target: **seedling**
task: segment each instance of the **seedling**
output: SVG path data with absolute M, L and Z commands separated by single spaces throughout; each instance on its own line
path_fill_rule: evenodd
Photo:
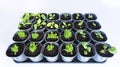
M 34 29 L 37 29 L 38 27 L 43 28 L 46 24 L 46 22 L 45 21 L 41 21 L 41 19 L 38 19 L 37 23 L 34 24 Z
M 37 48 L 37 44 L 34 43 L 36 42 L 31 42 L 28 49 L 29 49 L 29 51 L 33 53 L 34 52 L 35 52 Z
M 38 13 L 36 17 L 38 20 L 40 17 L 44 20 L 47 19 L 46 15 L 42 13 Z
M 73 49 L 74 51 L 73 45 L 71 43 L 67 43 L 66 45 L 65 43 L 65 47 L 64 52 L 65 50 L 68 54 L 69 53 L 73 54 Z
M 105 54 L 106 52 L 107 51 L 112 54 L 116 54 L 117 52 L 117 50 L 113 45 L 110 49 L 107 44 L 104 44 L 103 47 L 104 48 L 100 50 L 100 53 Z
M 84 38 L 86 37 L 86 33 L 82 30 L 79 30 L 78 33 L 82 35 L 83 39 Z
M 94 15 L 90 14 L 89 13 L 88 18 L 93 18 L 93 16 Z
M 49 19 L 52 20 L 55 18 L 55 14 L 49 14 L 50 18 L 49 16 Z
M 102 39 L 104 38 L 100 32 L 95 32 L 96 37 Z
M 23 22 L 18 24 L 18 28 L 21 28 L 23 24 L 24 27 L 26 27 L 26 26 L 31 24 L 31 22 L 27 21 L 26 22 L 22 21 Z M 22 25 L 21 26 L 21 24 L 22 24 Z
M 21 30 L 17 32 L 18 37 L 22 39 L 26 38 L 27 36 L 25 32 Z
M 64 14 L 64 16 L 65 18 L 69 16 L 69 14 Z
M 47 44 L 47 49 L 48 51 L 52 51 L 53 50 L 55 46 L 53 44 L 49 44 L 48 46 Z
M 58 28 L 58 24 L 54 22 L 49 22 L 47 25 L 47 27 L 52 28 Z
M 47 39 L 51 39 L 49 38 L 54 39 L 58 39 L 58 34 L 56 33 L 51 32 L 49 33 L 48 34 Z
M 95 27 L 97 25 L 94 23 L 91 24 Z
M 80 14 L 76 14 L 76 19 L 79 19 Z
M 15 56 L 19 50 L 19 48 L 15 43 L 11 48 L 11 50 L 14 54 Z
M 32 37 L 33 39 L 37 39 L 39 36 L 40 35 L 36 32 L 34 32 L 33 34 L 32 32 Z
M 67 24 L 66 22 L 62 22 L 62 27 L 63 29 L 71 26 L 71 24 L 69 23 Z
M 78 24 L 79 27 L 82 28 L 82 26 L 84 22 L 85 21 L 79 21 Z
M 66 29 L 64 32 L 63 36 L 68 39 L 71 37 L 72 37 L 72 32 L 70 30 Z
M 91 51 L 91 47 L 88 46 L 88 42 L 82 42 L 81 44 L 85 50 L 84 51 L 84 55 L 88 55 Z

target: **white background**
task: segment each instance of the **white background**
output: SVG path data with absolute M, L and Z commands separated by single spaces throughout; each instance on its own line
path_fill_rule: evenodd
M 110 66 L 119 65 L 120 61 L 120 44 L 119 46 L 120 38 L 120 30 L 119 32 L 120 26 L 120 21 L 119 23 L 120 15 L 120 0 L 0 0 L 0 66 L 5 67 L 18 67 L 27 66 L 31 67 L 36 66 L 49 66 L 51 67 L 56 66 L 60 66 L 60 67 L 64 66 L 68 67 L 67 66 L 71 67 L 76 66 L 83 66 L 85 67 L 90 66 L 88 67 L 93 66 L 101 67 L 104 66 Z M 100 29 L 106 33 L 108 37 L 108 41 L 107 42 L 116 47 L 118 51 L 118 53 L 113 57 L 108 59 L 107 62 L 106 62 L 102 64 L 92 64 L 78 63 L 76 64 L 70 63 L 64 64 L 66 63 L 48 63 L 44 64 L 40 63 L 36 63 L 32 64 L 28 63 L 23 64 L 25 63 L 18 64 L 13 61 L 12 58 L 7 57 L 5 53 L 7 49 L 8 46 L 13 42 L 12 39 L 13 34 L 18 30 L 17 27 L 18 22 L 19 24 L 20 18 L 24 13 L 25 12 L 35 12 L 33 13 L 42 12 L 49 13 L 53 12 L 62 13 L 68 12 L 70 13 L 79 12 L 84 14 L 85 13 L 94 12 L 98 17 L 97 21 L 98 20 L 102 26 L 102 29 Z

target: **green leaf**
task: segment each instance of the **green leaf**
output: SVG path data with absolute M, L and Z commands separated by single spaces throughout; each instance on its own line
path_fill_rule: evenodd
M 72 37 L 72 32 L 71 31 L 66 29 L 64 32 L 63 36 L 68 39 L 71 37 Z
M 41 14 L 41 16 L 45 21 L 46 17 L 44 14 Z
M 74 51 L 73 45 L 71 43 L 67 43 L 65 46 L 64 52 L 65 50 L 68 54 L 69 53 L 73 54 L 73 49 Z
M 117 52 L 117 50 L 114 46 L 108 49 L 108 51 L 112 54 L 116 54 Z
M 17 32 L 18 37 L 22 39 L 26 38 L 27 36 L 25 32 L 21 30 Z
M 100 50 L 100 53 L 104 54 L 105 52 L 105 50 Z
M 21 28 L 21 24 L 19 22 L 18 27 L 19 28 Z
M 48 32 L 47 39 L 53 38 L 51 39 L 58 39 L 58 34 L 56 33 L 50 32 L 49 34 Z
M 80 21 L 78 24 L 78 26 L 82 26 L 84 21 Z
M 82 45 L 84 49 L 87 49 L 87 46 L 88 42 L 81 42 Z
M 104 50 L 106 50 L 108 46 L 109 45 L 105 44 L 103 46 Z
M 100 32 L 95 32 L 96 37 L 99 38 L 103 39 L 104 38 Z
M 62 24 L 66 26 L 66 22 L 62 22 L 64 23 Z
M 34 24 L 34 29 L 37 29 L 37 24 Z
M 33 39 L 37 39 L 39 36 L 39 34 L 35 32 L 33 34 L 32 32 L 32 37 Z
M 15 56 L 19 50 L 19 47 L 15 44 L 10 48 L 11 50 L 14 54 Z
M 47 44 L 47 49 L 48 51 L 52 51 L 53 50 L 55 46 L 53 44 L 49 44 L 48 46 Z
M 53 25 L 56 27 L 54 28 L 58 28 L 58 24 Z
M 87 50 L 90 54 L 91 50 L 91 47 L 87 47 Z
M 28 49 L 29 49 L 30 52 L 34 53 L 35 52 L 37 48 L 37 44 L 34 43 L 36 42 L 31 42 Z
M 84 55 L 88 55 L 88 51 L 84 50 Z

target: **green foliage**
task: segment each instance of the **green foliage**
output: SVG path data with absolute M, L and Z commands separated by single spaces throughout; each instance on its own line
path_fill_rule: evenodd
M 55 18 L 55 14 L 49 14 L 49 19 L 51 20 Z
M 54 22 L 49 22 L 48 24 L 47 22 L 47 27 L 52 28 L 58 28 L 58 24 Z
M 76 19 L 79 19 L 80 14 L 76 14 Z
M 62 28 L 68 27 L 72 25 L 69 23 L 67 24 L 66 22 L 62 22 Z
M 117 49 L 113 46 L 109 48 L 107 44 L 104 44 L 103 47 L 104 48 L 99 51 L 103 54 L 107 53 L 105 52 L 107 51 L 112 54 L 113 54 L 117 53 Z
M 84 38 L 86 37 L 86 33 L 82 30 L 78 30 L 78 33 L 82 35 L 83 39 Z
M 96 37 L 102 39 L 104 38 L 101 33 L 102 32 L 95 32 Z
M 69 16 L 69 14 L 64 14 L 64 16 L 65 18 Z
M 83 20 L 78 22 L 78 26 L 81 28 L 84 22 Z
M 21 30 L 17 32 L 18 37 L 22 39 L 26 38 L 27 36 L 25 32 Z
M 28 48 L 31 53 L 32 51 L 32 53 L 36 51 L 37 47 L 37 43 L 36 45 L 35 42 L 30 42 L 30 44 Z
M 38 13 L 36 16 L 37 19 L 42 18 L 43 20 L 47 19 L 46 15 L 42 13 Z
M 73 45 L 71 43 L 67 43 L 66 45 L 65 43 L 65 47 L 64 52 L 65 50 L 68 54 L 69 53 L 73 54 L 73 49 L 74 51 Z
M 22 26 L 26 27 L 26 26 L 31 24 L 31 22 L 27 21 L 26 22 L 22 21 L 22 22 L 18 24 L 18 28 L 21 28 Z
M 64 32 L 63 37 L 64 35 L 64 38 L 70 39 L 68 38 L 72 37 L 72 32 L 70 30 L 66 29 Z
M 93 22 L 92 25 L 95 26 L 97 25 Z
M 89 13 L 88 18 L 93 18 L 93 16 L 94 15 L 90 14 Z
M 38 19 L 37 21 L 38 22 L 34 24 L 34 29 L 37 29 L 38 25 L 41 29 L 42 28 L 46 25 L 46 22 L 41 20 L 42 19 Z
M 19 50 L 19 47 L 15 44 L 10 48 L 11 50 L 14 54 L 15 56 Z
M 82 42 L 81 44 L 85 50 L 84 51 L 84 55 L 88 55 L 91 51 L 91 47 L 88 46 L 88 42 Z
M 39 36 L 40 35 L 36 32 L 34 32 L 33 31 L 32 36 L 33 39 L 37 39 Z
M 53 50 L 55 46 L 53 44 L 49 44 L 48 46 L 47 44 L 47 49 L 48 51 L 52 51 Z
M 50 32 L 49 34 L 48 32 L 47 39 L 52 38 L 54 39 L 58 39 L 58 34 L 56 33 Z

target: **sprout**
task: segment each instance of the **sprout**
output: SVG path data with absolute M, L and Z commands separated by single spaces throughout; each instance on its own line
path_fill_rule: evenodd
M 90 14 L 89 13 L 88 18 L 93 18 L 93 16 L 94 15 Z
M 36 32 L 34 32 L 33 34 L 32 32 L 32 37 L 33 39 L 37 39 L 39 36 L 40 35 Z
M 28 49 L 29 49 L 29 51 L 33 53 L 34 52 L 35 52 L 37 48 L 37 44 L 34 43 L 36 42 L 31 42 Z
M 14 54 L 15 56 L 19 50 L 19 48 L 15 43 L 11 48 L 11 50 Z
M 49 22 L 47 25 L 47 27 L 54 28 L 58 28 L 58 24 L 54 22 Z
M 62 22 L 62 28 L 68 27 L 72 25 L 70 23 L 66 24 L 66 22 Z
M 46 17 L 45 14 L 41 14 L 41 16 L 45 21 Z
M 87 44 L 89 43 L 85 42 L 83 42 L 81 43 L 83 47 L 85 50 L 84 51 L 84 55 L 88 55 L 91 51 L 91 46 L 90 48 Z
M 94 23 L 91 24 L 94 26 L 96 26 L 96 24 Z
M 65 47 L 64 52 L 65 50 L 68 54 L 69 53 L 73 54 L 73 49 L 74 51 L 73 46 L 73 45 L 69 43 L 67 43 L 66 45 L 65 43 Z
M 96 37 L 99 38 L 103 39 L 104 38 L 100 32 L 95 32 Z
M 80 14 L 76 14 L 76 19 L 79 19 Z
M 68 39 L 68 38 L 72 37 L 72 32 L 71 31 L 66 29 L 64 32 L 63 36 Z
M 104 48 L 100 50 L 100 53 L 105 54 L 106 50 L 107 51 L 112 54 L 113 54 L 117 53 L 117 49 L 113 46 L 109 48 L 107 44 L 104 44 L 103 47 Z
M 64 14 L 65 19 L 68 15 L 69 14 Z
M 25 32 L 21 30 L 17 32 L 18 37 L 22 39 L 26 38 L 27 36 Z
M 78 26 L 82 27 L 81 26 L 83 25 L 84 21 L 79 21 Z
M 58 34 L 56 33 L 51 32 L 49 33 L 48 34 L 47 39 L 51 38 L 56 39 L 58 39 Z
M 55 14 L 49 14 L 50 17 L 48 18 L 51 20 L 55 18 Z
M 53 44 L 49 44 L 48 46 L 47 44 L 47 49 L 48 51 L 52 51 L 53 50 L 55 46 Z
M 38 29 L 37 28 L 39 25 L 40 27 L 41 28 L 46 25 L 46 22 L 45 22 L 40 19 L 38 19 L 37 23 L 34 24 L 34 29 Z
M 82 35 L 83 39 L 84 38 L 86 37 L 86 33 L 82 30 L 79 30 L 78 33 Z

